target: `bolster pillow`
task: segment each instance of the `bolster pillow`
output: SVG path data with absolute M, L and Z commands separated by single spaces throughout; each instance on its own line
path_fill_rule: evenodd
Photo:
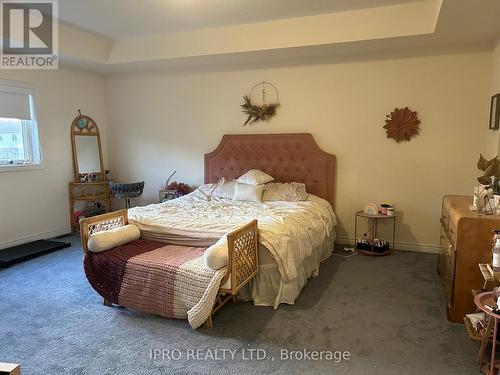
M 214 270 L 218 270 L 226 266 L 228 262 L 228 244 L 226 234 L 214 244 L 205 250 L 203 256 L 204 264 L 208 267 Z
M 137 226 L 131 224 L 127 225 L 108 230 L 95 233 L 90 236 L 88 240 L 87 244 L 89 251 L 94 252 L 102 252 L 127 243 L 140 238 L 140 232 Z

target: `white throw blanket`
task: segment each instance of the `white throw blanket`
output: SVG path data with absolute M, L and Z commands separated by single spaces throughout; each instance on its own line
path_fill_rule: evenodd
M 284 282 L 297 278 L 297 268 L 304 258 L 310 256 L 313 250 L 321 245 L 327 236 L 333 232 L 337 220 L 330 204 L 325 200 L 310 194 L 307 201 L 293 202 L 245 202 L 211 198 L 199 189 L 183 197 L 163 203 L 131 208 L 128 213 L 130 222 L 138 226 L 143 236 L 178 244 L 205 246 L 213 245 L 221 236 L 253 220 L 258 219 L 259 240 L 274 256 Z

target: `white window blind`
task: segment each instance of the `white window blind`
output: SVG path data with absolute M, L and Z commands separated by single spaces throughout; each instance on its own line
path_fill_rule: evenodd
M 30 107 L 30 95 L 33 95 L 32 90 L 25 88 L 0 85 L 0 118 L 10 118 L 24 120 L 32 120 L 32 117 Z
M 33 166 L 41 166 L 42 162 L 42 155 L 39 141 L 34 89 L 21 82 L 16 86 L 17 82 L 13 81 L 0 81 L 0 172 L 4 171 L 29 168 Z

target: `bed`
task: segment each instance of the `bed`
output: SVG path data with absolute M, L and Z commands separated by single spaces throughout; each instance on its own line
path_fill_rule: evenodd
M 192 246 L 211 246 L 223 235 L 253 219 L 257 219 L 259 230 L 259 271 L 249 284 L 239 291 L 239 298 L 252 300 L 255 305 L 278 307 L 282 303 L 293 304 L 310 277 L 317 276 L 321 262 L 330 256 L 334 246 L 336 220 L 334 212 L 335 157 L 319 148 L 311 134 L 301 133 L 297 134 L 272 134 L 224 135 L 218 147 L 212 152 L 205 155 L 205 184 L 216 184 L 222 177 L 235 179 L 251 169 L 259 169 L 273 176 L 276 182 L 295 182 L 304 183 L 309 194 L 307 201 L 299 202 L 269 202 L 259 203 L 209 199 L 201 188 L 181 198 L 163 203 L 133 208 L 128 211 L 129 221 L 139 227 L 143 238 L 177 245 Z

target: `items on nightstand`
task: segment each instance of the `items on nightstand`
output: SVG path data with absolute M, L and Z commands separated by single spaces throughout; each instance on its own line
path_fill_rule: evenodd
M 166 191 L 169 184 L 171 179 L 176 173 L 176 171 L 174 171 L 168 178 L 165 183 L 164 186 L 164 188 Z
M 372 251 L 377 254 L 381 254 L 385 253 L 389 251 L 389 244 L 387 241 L 376 238 L 372 240 L 368 239 L 366 232 L 362 238 L 357 241 L 357 245 L 358 253 L 361 249 L 363 251 L 370 252 Z
M 162 203 L 170 200 L 178 198 L 176 190 L 165 190 L 161 189 L 160 191 L 159 189 L 159 202 Z
M 381 215 L 394 216 L 395 211 L 393 206 L 389 204 L 385 203 L 383 203 L 379 205 L 375 203 L 371 202 L 367 204 L 366 204 L 363 209 L 363 213 L 371 215 L 376 215 L 380 214 Z
M 368 203 L 363 209 L 363 213 L 371 215 L 377 215 L 378 213 L 378 205 L 374 203 Z
M 380 205 L 379 213 L 383 215 L 388 215 L 388 212 L 391 207 L 392 209 L 392 206 L 388 204 L 385 203 Z
M 166 186 L 166 190 L 175 191 L 175 198 L 177 198 L 181 196 L 183 196 L 193 191 L 193 189 L 190 185 L 183 183 L 174 181 Z
M 167 186 L 165 190 L 159 190 L 159 199 L 160 203 L 162 203 L 174 199 L 178 198 L 187 194 L 193 191 L 192 187 L 188 185 L 183 183 L 179 183 L 174 181 Z
M 377 212 L 374 214 L 366 213 L 363 211 L 356 212 L 355 217 L 355 242 L 356 249 L 360 254 L 374 256 L 383 256 L 389 254 L 391 250 L 388 241 L 377 238 L 378 220 L 391 219 L 393 220 L 392 231 L 392 248 L 394 248 L 395 238 L 396 217 L 392 211 L 392 215 L 386 214 L 378 214 L 378 207 L 375 205 L 377 208 Z M 368 220 L 371 227 L 369 231 L 370 235 L 364 234 L 363 237 L 358 239 L 357 232 L 358 234 L 358 218 L 364 218 Z M 373 212 L 370 208 L 369 212 Z M 366 205 L 371 206 L 372 204 Z
M 176 174 L 175 170 L 168 178 L 163 186 L 160 188 L 159 193 L 159 202 L 161 203 L 177 198 L 176 192 L 177 191 L 173 189 L 169 189 L 170 181 L 172 177 Z

